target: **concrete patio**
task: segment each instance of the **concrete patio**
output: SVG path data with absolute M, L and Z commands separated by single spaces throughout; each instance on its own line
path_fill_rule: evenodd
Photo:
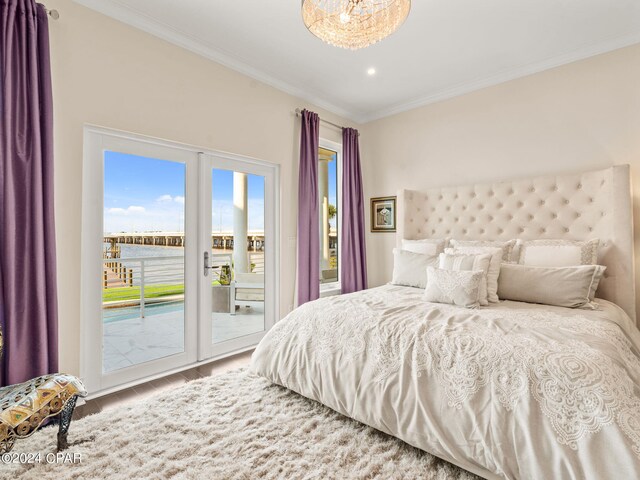
M 183 352 L 184 348 L 184 314 L 182 310 L 171 312 L 149 314 L 144 318 L 135 318 L 112 321 L 104 324 L 103 349 L 103 371 L 106 373 Z M 263 307 L 241 307 L 234 316 L 227 313 L 212 313 L 212 343 L 218 343 L 262 331 L 264 327 L 264 312 Z

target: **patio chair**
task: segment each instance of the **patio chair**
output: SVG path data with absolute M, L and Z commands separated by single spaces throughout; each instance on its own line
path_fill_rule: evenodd
M 264 273 L 236 273 L 234 281 L 231 282 L 230 289 L 231 287 L 230 296 L 231 300 L 230 305 L 230 311 L 231 315 L 235 315 L 236 311 L 236 305 L 243 306 L 261 306 L 264 302 L 265 298 L 264 291 Z
M 57 439 L 57 445 L 58 451 L 68 448 L 67 435 L 76 403 L 78 397 L 85 397 L 87 393 L 81 381 L 74 376 L 57 373 L 38 377 L 23 383 L 0 388 L 0 454 L 9 452 L 13 447 L 16 439 L 20 439 L 28 437 L 37 431 L 50 418 L 59 424 Z M 0 330 L 0 357 L 2 354 L 2 334 Z

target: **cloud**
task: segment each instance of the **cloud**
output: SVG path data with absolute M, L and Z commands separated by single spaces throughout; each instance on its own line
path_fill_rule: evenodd
M 107 213 L 115 215 L 124 215 L 126 214 L 126 210 L 122 208 L 109 208 L 105 211 L 107 211 Z
M 107 213 L 114 215 L 123 215 L 136 214 L 145 213 L 146 209 L 141 206 L 130 206 L 126 209 L 117 207 L 113 208 L 108 208 Z
M 108 233 L 123 232 L 150 232 L 163 231 L 176 232 L 184 230 L 185 213 L 184 208 L 184 196 L 162 195 L 144 206 L 132 205 L 125 208 L 117 207 L 105 208 L 104 215 L 104 231 Z M 222 231 L 229 232 L 233 230 L 234 218 L 234 209 L 232 201 L 224 200 L 213 200 L 212 209 L 212 232 Z M 264 198 L 248 198 L 248 230 L 253 231 L 259 231 L 264 229 Z
M 152 201 L 152 203 L 146 206 L 132 205 L 126 208 L 113 207 L 105 209 L 103 223 L 105 233 L 126 232 L 154 232 L 159 231 L 178 232 L 184 230 L 184 208 L 174 201 L 172 196 L 172 203 L 159 203 Z
M 184 205 L 185 201 L 185 197 L 183 196 L 176 196 L 174 197 L 168 194 L 164 194 L 157 198 L 155 202 L 162 204 L 175 203 L 179 204 Z

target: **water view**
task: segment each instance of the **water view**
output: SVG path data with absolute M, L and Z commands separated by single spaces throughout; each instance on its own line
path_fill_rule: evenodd
M 195 285 L 205 278 L 210 282 L 210 297 L 202 298 L 202 291 L 185 291 L 185 244 L 197 246 L 198 239 L 194 228 L 190 233 L 185 230 L 187 169 L 185 163 L 107 151 L 104 155 L 104 184 L 102 298 L 103 374 L 185 353 L 185 327 L 188 323 L 201 332 L 211 330 L 211 350 L 232 349 L 230 341 L 265 331 L 265 255 L 265 176 L 211 167 L 211 190 L 210 205 L 196 205 L 192 207 L 212 212 L 206 226 L 211 232 L 209 248 L 189 286 Z M 337 152 L 321 148 L 319 159 L 320 243 L 320 282 L 330 285 L 338 281 L 338 181 Z M 194 308 L 187 313 L 185 309 L 185 297 L 211 309 L 210 313 Z
M 185 310 L 185 274 L 184 251 L 185 237 L 185 164 L 113 152 L 105 152 L 103 275 L 103 369 L 105 373 L 184 352 Z M 264 177 L 225 170 L 212 169 L 212 234 L 209 260 L 212 302 L 212 343 L 219 343 L 264 330 Z

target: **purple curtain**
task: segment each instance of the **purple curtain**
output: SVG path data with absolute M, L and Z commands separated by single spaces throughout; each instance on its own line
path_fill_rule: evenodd
M 53 131 L 52 98 L 47 15 L 44 7 L 31 0 L 0 0 L 0 318 L 4 341 L 3 355 L 0 371 L 0 384 L 5 385 L 21 382 L 40 375 L 57 371 L 58 363 L 57 302 L 55 251 L 53 182 Z
M 342 225 L 341 242 L 342 250 L 340 259 L 341 265 L 341 290 L 343 294 L 359 291 L 367 288 L 367 280 L 364 217 L 364 200 L 359 147 L 359 135 L 357 130 L 350 128 L 343 128 L 343 169 L 342 192 Z
M 320 250 L 319 233 L 319 205 L 318 182 L 319 116 L 315 113 L 305 110 L 302 114 L 298 194 L 298 260 L 297 264 L 298 298 L 298 306 L 319 298 L 319 284 L 320 280 L 319 261 Z

